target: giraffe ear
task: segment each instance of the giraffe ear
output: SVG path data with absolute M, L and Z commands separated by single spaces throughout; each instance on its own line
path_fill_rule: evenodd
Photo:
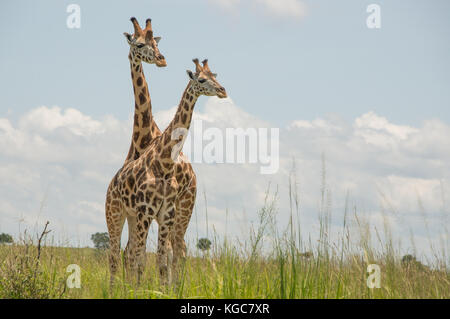
M 132 35 L 126 32 L 123 33 L 125 37 L 127 40 L 128 44 L 129 44 L 131 45 L 133 41 L 132 36 Z
M 193 72 L 189 70 L 186 71 L 190 79 L 195 81 L 197 78 Z
M 161 37 L 154 37 L 154 40 L 156 41 L 157 45 L 161 39 Z

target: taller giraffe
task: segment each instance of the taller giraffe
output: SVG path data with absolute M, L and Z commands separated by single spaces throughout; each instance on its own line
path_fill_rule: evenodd
M 151 101 L 147 83 L 143 71 L 142 61 L 161 67 L 167 66 L 166 60 L 159 50 L 157 45 L 162 37 L 154 37 L 151 23 L 151 19 L 147 19 L 145 29 L 141 29 L 136 17 L 130 18 L 134 28 L 134 34 L 124 33 L 130 48 L 128 57 L 130 65 L 133 88 L 135 101 L 133 129 L 131 143 L 128 154 L 122 167 L 126 165 L 129 161 L 136 159 L 142 154 L 152 139 L 157 136 L 162 135 L 153 118 Z M 108 189 L 105 207 L 106 218 L 110 237 L 113 230 L 122 232 L 125 219 L 116 219 L 111 216 L 112 212 L 111 205 L 111 193 L 115 191 L 110 182 Z M 129 229 L 129 238 L 125 254 L 125 260 L 127 264 L 129 251 L 133 241 L 134 237 L 136 221 L 132 216 L 128 216 L 127 221 Z
M 135 102 L 135 107 L 133 129 L 131 145 L 125 162 L 137 159 L 144 151 L 152 139 L 162 134 L 153 118 L 151 101 L 147 83 L 143 72 L 142 61 L 151 64 L 155 64 L 159 67 L 163 67 L 168 66 L 164 57 L 159 51 L 158 46 L 161 37 L 154 37 L 150 18 L 146 20 L 146 28 L 142 30 L 136 18 L 132 16 L 131 20 L 134 28 L 134 34 L 124 33 L 130 47 L 130 51 L 128 57 L 130 64 L 131 73 Z
M 115 176 L 111 184 L 114 191 L 110 193 L 111 218 L 121 220 L 128 216 L 136 216 L 137 224 L 138 265 L 142 265 L 145 255 L 142 249 L 145 245 L 149 227 L 154 218 L 158 223 L 158 254 L 157 258 L 160 274 L 164 282 L 170 281 L 172 247 L 171 242 L 177 237 L 173 235 L 176 217 L 177 202 L 184 208 L 194 204 L 183 198 L 181 190 L 187 183 L 187 174 L 183 173 L 177 163 L 185 136 L 190 126 L 195 103 L 200 95 L 215 96 L 224 99 L 227 95 L 225 89 L 218 83 L 205 60 L 202 67 L 195 58 L 196 73 L 188 71 L 190 80 L 184 92 L 174 118 L 162 135 L 155 138 L 141 156 L 136 160 L 128 162 Z M 111 251 L 110 262 L 111 281 L 114 280 L 120 253 L 120 232 L 112 229 L 110 240 Z
M 148 88 L 143 71 L 141 60 L 152 64 L 148 59 L 142 58 L 136 48 L 144 48 L 143 46 L 148 36 L 150 49 L 156 50 L 154 55 L 156 58 L 155 64 L 158 66 L 167 66 L 163 56 L 159 53 L 157 45 L 162 37 L 153 37 L 153 32 L 151 24 L 151 19 L 146 19 L 146 28 L 142 31 L 135 17 L 130 19 L 133 24 L 134 30 L 134 35 L 124 33 L 130 46 L 130 52 L 129 57 L 135 100 L 135 109 L 132 139 L 128 155 L 125 162 L 136 159 L 145 151 L 151 140 L 162 134 L 153 118 L 151 101 Z M 182 173 L 178 175 L 180 185 L 182 186 L 177 197 L 175 229 L 173 241 L 175 264 L 180 257 L 184 258 L 186 254 L 186 245 L 184 240 L 184 236 L 193 210 L 196 196 L 196 177 L 191 165 L 186 157 L 182 156 L 180 161 L 176 163 L 177 171 Z M 137 252 L 136 247 L 136 243 L 137 239 L 136 235 L 137 229 L 135 218 L 129 217 L 127 219 L 129 239 L 125 250 L 124 257 L 127 268 L 136 269 L 135 261 Z M 142 269 L 145 265 L 145 258 L 141 267 Z M 183 173 L 186 177 L 185 179 L 181 179 Z M 186 202 L 192 203 L 187 206 Z M 145 254 L 145 245 L 143 248 Z

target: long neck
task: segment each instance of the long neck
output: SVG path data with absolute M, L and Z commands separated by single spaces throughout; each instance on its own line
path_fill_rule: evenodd
M 152 108 L 150 96 L 147 83 L 144 75 L 141 61 L 137 59 L 130 53 L 129 57 L 134 94 L 135 99 L 134 120 L 131 145 L 126 160 L 126 162 L 137 159 L 142 154 L 153 139 L 161 135 L 161 132 L 154 120 L 152 113 Z
M 168 126 L 162 134 L 160 141 L 162 143 L 159 154 L 161 160 L 167 162 L 168 164 L 173 163 L 174 157 L 173 151 L 175 150 L 177 157 L 181 149 L 184 142 L 184 138 L 187 134 L 191 123 L 194 107 L 199 95 L 192 85 L 192 82 L 190 81 L 183 94 L 174 117 Z

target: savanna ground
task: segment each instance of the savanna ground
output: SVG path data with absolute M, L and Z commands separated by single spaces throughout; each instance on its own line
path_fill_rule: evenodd
M 100 249 L 63 247 L 45 242 L 46 234 L 42 232 L 30 236 L 25 233 L 13 245 L 0 245 L 0 298 L 339 298 L 450 298 L 450 271 L 448 265 L 448 247 L 443 247 L 439 253 L 432 247 L 432 259 L 425 266 L 410 255 L 406 259 L 397 248 L 387 222 L 385 223 L 382 236 L 376 231 L 377 244 L 373 239 L 372 228 L 353 210 L 350 214 L 346 204 L 340 236 L 333 239 L 329 236 L 331 210 L 328 203 L 326 186 L 321 189 L 321 203 L 318 213 L 319 235 L 316 241 L 302 239 L 298 197 L 295 188 L 290 187 L 290 220 L 284 231 L 280 232 L 277 223 L 277 194 L 267 195 L 264 205 L 258 212 L 258 220 L 249 230 L 249 239 L 244 242 L 213 238 L 211 248 L 206 251 L 191 248 L 184 263 L 180 267 L 177 284 L 166 286 L 160 285 L 155 255 L 148 252 L 145 274 L 139 286 L 127 280 L 122 267 L 113 290 L 109 286 L 108 252 Z M 81 266 L 81 288 L 68 288 L 66 282 L 70 274 L 66 269 L 71 263 Z M 367 284 L 369 274 L 368 267 L 371 263 L 380 267 L 380 288 L 369 288 Z M 357 226 L 358 238 L 351 238 L 350 217 Z

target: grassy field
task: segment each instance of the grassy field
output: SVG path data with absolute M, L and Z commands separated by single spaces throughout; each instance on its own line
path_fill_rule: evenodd
M 42 241 L 37 241 L 39 234 L 29 236 L 25 234 L 12 245 L 0 245 L 0 298 L 338 298 L 450 298 L 450 273 L 448 263 L 448 248 L 443 248 L 439 256 L 433 249 L 433 260 L 424 265 L 411 256 L 401 256 L 393 239 L 387 222 L 384 228 L 383 240 L 374 245 L 370 231 L 371 227 L 355 214 L 358 238 L 351 238 L 349 215 L 346 207 L 339 238 L 330 239 L 330 210 L 324 186 L 322 193 L 322 199 L 318 214 L 318 240 L 312 244 L 310 239 L 306 241 L 301 236 L 298 199 L 296 192 L 292 192 L 289 224 L 281 234 L 277 226 L 276 195 L 266 197 L 264 205 L 258 212 L 258 219 L 254 225 L 249 227 L 249 239 L 245 242 L 213 238 L 211 247 L 208 251 L 190 250 L 178 273 L 178 280 L 175 285 L 160 286 L 155 254 L 147 252 L 147 264 L 143 280 L 139 286 L 127 281 L 122 267 L 113 290 L 109 286 L 108 251 L 89 248 L 71 248 L 48 244 L 44 246 L 46 236 L 41 236 Z M 67 288 L 66 281 L 70 274 L 66 269 L 72 263 L 81 267 L 81 288 Z M 380 270 L 380 288 L 369 288 L 367 284 L 369 275 L 368 266 L 372 264 L 378 265 Z M 381 237 L 377 230 L 377 238 Z
M 255 244 L 246 253 L 236 247 L 226 243 L 217 244 L 204 254 L 188 257 L 179 273 L 178 285 L 160 286 L 154 254 L 148 252 L 146 272 L 143 281 L 138 287 L 124 280 L 125 274 L 121 272 L 114 289 L 110 292 L 107 252 L 91 248 L 72 248 L 44 246 L 39 249 L 30 242 L 25 244 L 0 245 L 0 298 L 450 298 L 450 274 L 445 264 L 439 268 L 425 266 L 414 260 L 406 261 L 388 253 L 377 255 L 367 249 L 361 254 L 346 254 L 342 251 L 324 250 L 319 246 L 315 252 L 300 253 L 294 244 L 280 240 L 272 252 L 262 254 Z M 67 288 L 66 281 L 70 273 L 65 271 L 69 264 L 78 264 L 81 268 L 81 288 Z M 367 268 L 368 264 L 378 264 L 381 270 L 380 288 L 368 288 L 367 282 L 368 275 Z M 257 232 L 254 240 L 259 241 Z
M 0 246 L 0 298 L 450 298 L 450 278 L 447 270 L 432 270 L 417 264 L 405 264 L 393 259 L 383 257 L 371 259 L 367 262 L 357 257 L 343 259 L 332 257 L 307 257 L 280 251 L 277 256 L 244 258 L 235 253 L 232 249 L 223 249 L 215 255 L 187 258 L 177 286 L 162 287 L 159 285 L 154 254 L 148 254 L 147 268 L 144 281 L 137 287 L 126 283 L 123 276 L 118 279 L 114 290 L 110 292 L 106 252 L 98 251 L 91 248 L 77 248 L 43 247 L 39 262 L 36 257 L 37 247 L 15 246 Z M 367 284 L 367 263 L 377 263 L 381 268 L 381 288 L 368 289 Z M 81 288 L 67 289 L 66 284 L 68 274 L 65 267 L 76 262 L 81 268 Z

